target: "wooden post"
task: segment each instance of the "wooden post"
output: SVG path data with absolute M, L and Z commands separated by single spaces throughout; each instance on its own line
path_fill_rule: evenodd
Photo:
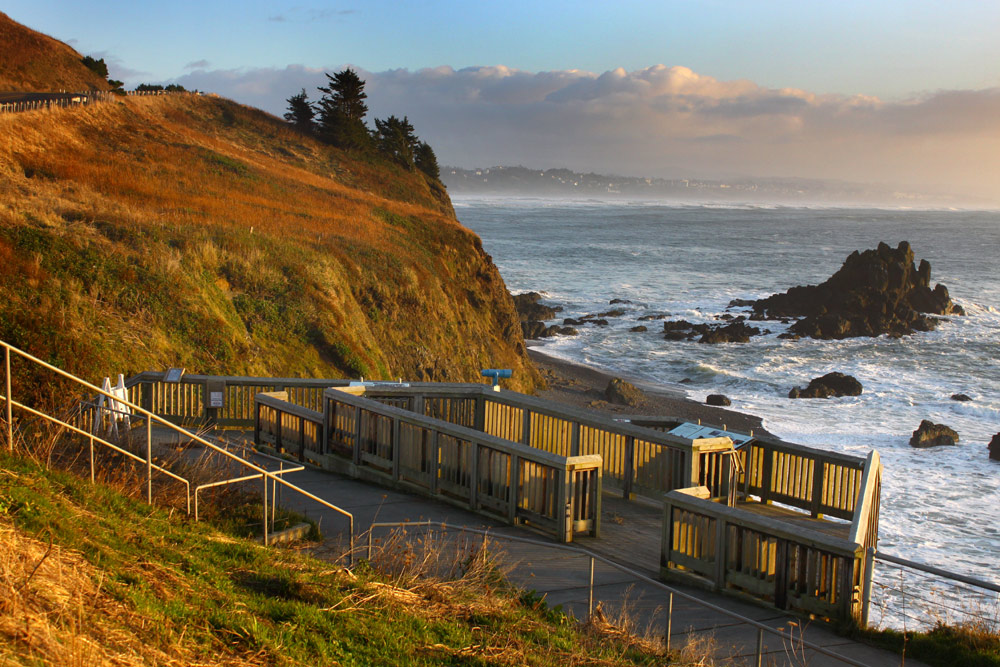
M 260 435 L 261 429 L 261 404 L 255 401 L 254 406 L 254 443 L 259 446 L 261 443 Z
M 824 493 L 825 469 L 825 465 L 822 459 L 815 458 L 812 460 L 813 466 L 812 495 L 811 502 L 811 513 L 813 517 L 818 518 L 822 517 L 820 509 Z
M 660 570 L 667 568 L 670 560 L 670 554 L 672 550 L 673 518 L 673 506 L 668 497 L 664 501 L 664 511 L 661 535 L 661 543 Z
M 523 416 L 523 423 L 522 425 L 523 429 L 521 442 L 526 445 L 531 446 L 531 412 L 527 407 L 522 408 Z
M 761 499 L 764 504 L 772 504 L 772 481 L 775 451 L 769 447 L 761 446 L 762 450 L 760 460 L 763 467 L 761 478 Z
M 558 470 L 558 483 L 556 495 L 555 513 L 558 522 L 557 537 L 561 543 L 571 543 L 573 538 L 572 521 L 572 493 L 571 489 L 572 481 L 572 472 L 566 466 Z
M 580 436 L 581 426 L 579 422 L 574 420 L 572 423 L 571 428 L 570 456 L 580 456 Z
M 778 538 L 776 545 L 775 570 L 774 579 L 774 604 L 776 608 L 783 610 L 787 608 L 788 570 L 788 552 L 789 546 L 787 540 Z
M 469 504 L 470 508 L 474 511 L 479 509 L 478 495 L 479 483 L 479 449 L 477 440 L 469 440 L 470 460 L 470 475 Z
M 633 489 L 634 481 L 636 472 L 635 465 L 634 436 L 625 436 L 624 456 L 623 487 L 623 498 L 630 500 L 634 498 Z
M 360 407 L 355 407 L 355 414 L 354 440 L 353 447 L 353 457 L 355 465 L 361 465 L 361 435 L 362 431 L 361 420 L 361 415 L 362 411 Z
M 510 456 L 510 497 L 508 508 L 508 520 L 512 525 L 516 524 L 517 512 L 520 501 L 520 460 L 518 456 L 512 453 Z
M 440 466 L 439 439 L 439 433 L 436 429 L 430 432 L 430 447 L 431 451 L 430 462 L 430 490 L 432 494 L 438 494 L 438 486 Z
M 726 586 L 727 550 L 727 539 L 726 520 L 721 516 L 716 518 L 715 545 L 715 585 L 720 590 L 724 590 Z
M 392 460 L 392 478 L 394 482 L 398 482 L 400 478 L 400 459 L 402 454 L 401 449 L 400 436 L 401 430 L 399 418 L 392 417 L 391 428 L 391 436 L 392 440 L 390 444 L 390 449 Z

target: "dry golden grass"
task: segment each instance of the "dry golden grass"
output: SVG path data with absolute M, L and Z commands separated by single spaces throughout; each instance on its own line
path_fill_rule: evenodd
M 10 305 L 0 313 L 0 337 L 88 378 L 179 365 L 198 372 L 253 375 L 403 377 L 409 380 L 478 380 L 479 367 L 508 366 L 516 370 L 513 388 L 530 389 L 539 380 L 524 352 L 517 320 L 499 275 L 476 236 L 458 224 L 441 184 L 372 156 L 348 154 L 316 142 L 265 113 L 218 98 L 176 95 L 118 100 L 89 107 L 0 115 L 0 259 L 0 290 Z
M 0 11 L 0 92 L 7 91 L 51 92 L 62 90 L 77 91 L 110 89 L 109 83 L 81 64 L 81 55 L 66 44 L 18 23 Z

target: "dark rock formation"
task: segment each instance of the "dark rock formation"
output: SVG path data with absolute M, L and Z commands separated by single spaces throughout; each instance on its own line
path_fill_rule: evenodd
M 952 395 L 951 394 L 951 399 L 955 401 L 962 402 L 966 402 L 974 400 L 966 394 L 962 393 L 957 393 Z
M 546 336 L 547 327 L 542 321 L 522 321 L 521 324 L 523 338 L 527 340 L 540 338 Z
M 671 315 L 668 313 L 663 313 L 659 314 L 652 314 L 641 316 L 637 318 L 640 321 L 663 320 Z
M 623 316 L 627 311 L 623 309 L 613 309 L 608 311 L 599 313 L 597 317 L 619 317 Z
M 928 420 L 922 420 L 921 424 L 913 433 L 909 443 L 912 447 L 921 448 L 925 448 L 939 446 L 951 446 L 956 445 L 959 440 L 958 433 L 946 425 L 933 423 Z
M 822 339 L 840 339 L 849 337 L 889 335 L 899 336 L 933 329 L 939 320 L 926 314 L 946 315 L 951 314 L 964 315 L 962 308 L 951 301 L 946 287 L 940 284 L 930 288 L 930 264 L 924 259 L 915 267 L 913 251 L 905 240 L 895 250 L 880 242 L 878 249 L 852 253 L 832 277 L 820 285 L 794 287 L 786 292 L 753 302 L 754 316 L 770 319 L 802 317 L 789 329 L 790 333 Z
M 649 331 L 647 327 L 643 325 L 639 325 L 631 328 L 630 329 L 631 332 L 644 332 Z
M 547 320 L 552 319 L 556 317 L 556 313 L 561 311 L 562 307 L 552 307 L 539 303 L 542 297 L 538 292 L 530 292 L 517 295 L 512 295 L 515 307 L 521 321 L 525 322 Z
M 606 387 L 605 392 L 605 397 L 607 401 L 620 404 L 632 406 L 636 406 L 644 401 L 644 396 L 642 392 L 633 385 L 619 378 L 613 378 Z
M 1000 461 L 1000 433 L 995 434 L 991 441 L 988 445 L 990 459 L 996 460 Z
M 824 398 L 846 396 L 856 396 L 861 395 L 863 388 L 860 382 L 852 376 L 836 372 L 831 372 L 821 377 L 811 380 L 808 386 L 804 388 L 794 387 L 789 393 L 789 398 Z
M 726 407 L 731 405 L 731 400 L 727 397 L 723 395 L 719 394 L 711 394 L 706 397 L 705 403 L 708 405 Z
M 743 321 L 735 321 L 727 326 L 715 328 L 704 334 L 698 342 L 703 343 L 714 344 L 735 342 L 742 343 L 749 342 L 751 336 L 757 335 L 761 333 L 760 329 L 746 325 Z

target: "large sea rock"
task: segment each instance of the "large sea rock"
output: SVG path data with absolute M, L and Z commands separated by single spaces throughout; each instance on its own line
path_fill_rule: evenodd
M 959 440 L 959 434 L 948 426 L 941 424 L 936 424 L 928 420 L 922 420 L 920 426 L 913 432 L 909 443 L 912 447 L 919 448 L 924 448 L 940 446 L 951 446 L 956 445 Z
M 852 376 L 836 372 L 831 372 L 821 377 L 812 379 L 806 388 L 795 387 L 790 391 L 789 398 L 825 398 L 847 396 L 858 396 L 862 394 L 863 386 L 857 379 Z
M 852 253 L 834 275 L 820 285 L 794 287 L 786 292 L 753 302 L 754 319 L 802 318 L 788 329 L 793 334 L 821 339 L 836 339 L 887 334 L 898 336 L 934 329 L 939 319 L 935 315 L 964 315 L 962 308 L 952 302 L 945 286 L 938 284 L 932 289 L 930 285 L 931 266 L 925 259 L 916 266 L 911 246 L 905 240 L 895 249 L 881 242 L 877 249 Z
M 1000 433 L 997 433 L 992 439 L 988 446 L 989 455 L 990 459 L 996 460 L 1000 461 Z
M 608 402 L 631 406 L 637 406 L 645 400 L 644 394 L 636 387 L 630 383 L 619 378 L 613 378 L 608 384 L 605 390 L 605 397 Z

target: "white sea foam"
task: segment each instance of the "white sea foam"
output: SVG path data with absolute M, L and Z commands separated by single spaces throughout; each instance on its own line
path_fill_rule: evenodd
M 768 430 L 791 441 L 862 455 L 877 447 L 885 464 L 880 549 L 919 560 L 939 562 L 990 580 L 1000 542 L 1000 463 L 988 460 L 985 445 L 1000 428 L 1000 274 L 993 249 L 1000 247 L 1000 213 L 780 207 L 606 203 L 545 203 L 494 199 L 488 203 L 463 202 L 460 218 L 481 235 L 511 290 L 547 290 L 550 302 L 565 306 L 560 319 L 622 307 L 627 313 L 607 327 L 581 326 L 577 337 L 558 337 L 543 344 L 558 356 L 672 386 L 687 377 L 686 392 L 699 401 L 708 393 L 725 392 L 736 408 L 761 416 Z M 663 340 L 661 320 L 638 322 L 640 315 L 662 313 L 694 322 L 716 322 L 731 300 L 760 298 L 796 285 L 820 283 L 836 271 L 850 252 L 904 239 L 933 264 L 933 280 L 943 282 L 968 315 L 941 324 L 937 331 L 905 337 L 830 341 L 777 339 L 787 324 L 750 322 L 773 332 L 746 344 L 707 345 Z M 861 397 L 788 400 L 788 390 L 832 370 L 855 375 L 865 387 Z M 958 447 L 915 451 L 907 441 L 922 418 L 950 425 L 961 434 Z M 612 297 L 629 299 L 644 306 L 607 304 Z M 949 397 L 964 392 L 975 400 L 961 404 Z M 648 325 L 647 333 L 629 332 L 638 323 Z

